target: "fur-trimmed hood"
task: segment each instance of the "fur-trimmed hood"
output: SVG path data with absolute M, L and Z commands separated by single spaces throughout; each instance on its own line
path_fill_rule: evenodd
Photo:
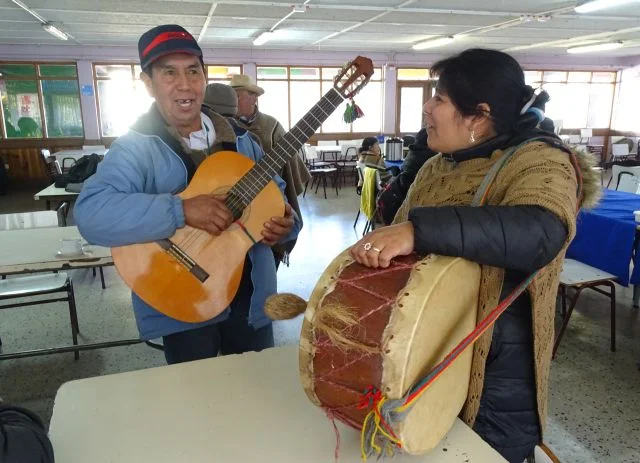
M 593 154 L 573 149 L 572 151 L 576 157 L 582 180 L 583 197 L 580 205 L 584 208 L 589 209 L 598 205 L 602 195 L 602 189 L 599 171 L 594 169 L 596 165 L 596 161 Z

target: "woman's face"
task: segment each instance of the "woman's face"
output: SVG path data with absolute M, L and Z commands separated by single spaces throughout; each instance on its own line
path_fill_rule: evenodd
M 375 154 L 380 155 L 381 153 L 381 148 L 379 144 L 380 143 L 375 143 L 371 148 L 369 151 Z
M 424 104 L 423 108 L 428 136 L 428 145 L 433 151 L 444 153 L 451 153 L 468 148 L 474 144 L 470 141 L 470 137 L 472 126 L 473 116 L 463 117 L 458 111 L 448 96 L 440 91 L 436 91 L 435 95 Z M 474 138 L 478 139 L 480 136 L 476 133 Z

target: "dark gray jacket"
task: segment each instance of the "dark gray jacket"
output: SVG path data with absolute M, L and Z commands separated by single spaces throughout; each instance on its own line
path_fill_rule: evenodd
M 39 417 L 34 413 L 26 409 L 0 402 L 0 462 L 5 463 L 54 463 L 54 453 L 43 424 Z

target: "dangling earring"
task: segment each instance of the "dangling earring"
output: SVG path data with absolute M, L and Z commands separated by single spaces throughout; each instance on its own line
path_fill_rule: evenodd
M 475 130 L 472 129 L 470 133 L 469 143 L 475 143 L 476 139 L 475 138 Z

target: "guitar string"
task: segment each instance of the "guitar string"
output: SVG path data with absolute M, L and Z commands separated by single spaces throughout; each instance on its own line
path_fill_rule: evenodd
M 246 198 L 242 191 L 247 191 L 255 197 L 273 177 L 279 172 L 269 164 L 269 161 L 286 162 L 290 157 L 284 149 L 283 145 L 288 145 L 291 151 L 297 151 L 297 148 L 290 141 L 290 136 L 294 139 L 296 144 L 300 144 L 300 140 L 293 131 L 297 129 L 303 136 L 303 140 L 308 138 L 308 134 L 298 127 L 299 123 L 293 129 L 279 140 L 275 148 L 263 158 L 263 162 L 260 162 L 249 171 L 245 175 L 232 189 L 232 193 L 238 195 L 230 203 L 231 208 L 237 209 L 244 208 L 251 202 L 253 198 Z M 335 103 L 327 99 L 326 96 L 302 119 L 304 120 L 309 116 L 314 118 L 318 122 L 322 123 L 316 116 L 317 111 L 329 116 L 323 109 L 332 110 L 336 108 Z M 316 130 L 304 121 L 308 128 L 314 131 Z M 321 119 L 322 115 L 318 114 Z M 266 169 L 270 168 L 271 172 Z
M 342 96 L 332 87 L 321 99 L 291 130 L 280 139 L 274 149 L 262 158 L 265 162 L 257 164 L 251 169 L 232 187 L 231 191 L 234 195 L 234 199 L 228 204 L 235 216 L 236 208 L 239 213 L 248 206 L 253 199 L 245 197 L 240 187 L 250 192 L 255 197 L 278 172 L 268 163 L 269 159 L 285 163 L 290 157 L 285 150 L 283 154 L 277 150 L 283 150 L 282 143 L 286 143 L 293 152 L 298 150 L 285 137 L 292 136 L 297 144 L 300 144 L 300 139 L 293 132 L 298 130 L 305 141 L 331 114 L 343 100 Z M 180 241 L 179 246 L 186 252 L 204 238 L 209 238 L 197 229 L 193 229 L 188 232 L 184 238 Z M 307 122 L 307 116 L 311 117 L 319 124 L 315 128 Z M 303 122 L 310 131 L 309 135 L 299 127 Z M 273 172 L 270 176 L 265 167 L 270 167 Z M 278 159 L 272 158 L 274 154 Z
M 276 149 L 282 149 L 280 140 L 289 145 L 292 151 L 297 151 L 286 138 L 289 135 L 293 137 L 298 145 L 300 141 L 293 132 L 296 128 L 306 139 L 317 130 L 306 122 L 307 116 L 311 116 L 318 123 L 318 127 L 322 124 L 342 101 L 342 96 L 332 88 L 296 125 L 292 130 L 280 139 L 274 150 L 266 155 L 267 161 L 273 158 L 272 154 L 275 154 L 281 162 L 286 160 L 289 156 L 285 153 L 279 153 Z M 262 166 L 270 166 L 267 162 L 254 166 L 232 189 L 232 193 L 239 194 L 229 205 L 235 214 L 235 208 L 239 214 L 241 209 L 244 209 L 252 201 L 247 199 L 239 188 L 240 183 L 244 183 L 244 187 L 250 191 L 255 197 L 262 189 L 273 177 L 278 172 L 272 167 L 273 175 L 270 175 Z M 185 250 L 193 246 L 202 238 L 206 236 L 195 229 L 188 232 L 179 245 Z M 309 136 L 298 126 L 302 121 L 311 131 Z M 254 178 L 257 172 L 258 178 Z M 326 108 L 329 112 L 324 112 Z
M 249 171 L 246 178 L 250 182 L 254 182 L 247 185 L 245 181 L 243 186 L 255 196 L 263 187 L 269 181 L 278 173 L 276 169 L 270 166 L 268 161 L 273 159 L 274 155 L 283 163 L 290 157 L 285 150 L 284 154 L 278 150 L 283 150 L 282 144 L 287 144 L 292 151 L 299 150 L 291 143 L 287 137 L 293 137 L 296 144 L 300 144 L 300 140 L 294 132 L 297 129 L 302 135 L 302 139 L 305 140 L 311 135 L 304 132 L 298 127 L 299 123 L 281 139 L 272 152 L 265 155 L 265 162 L 262 162 L 255 168 Z M 307 116 L 311 116 L 318 121 L 314 113 L 313 109 L 317 109 L 323 113 L 328 117 L 322 105 L 329 106 L 327 109 L 331 111 L 335 108 L 334 103 L 329 100 L 325 96 L 303 119 L 306 125 L 315 132 L 315 129 L 307 124 L 305 120 Z M 271 169 L 271 174 L 266 170 L 266 166 Z
M 306 122 L 308 115 L 317 121 L 319 127 L 341 102 L 343 97 L 333 89 L 331 90 L 313 107 L 293 129 L 280 139 L 275 148 L 263 158 L 266 162 L 261 162 L 249 171 L 232 189 L 233 190 L 241 186 L 248 190 L 254 196 L 258 194 L 262 189 L 273 177 L 278 172 L 272 167 L 273 176 L 264 167 L 270 167 L 268 161 L 273 159 L 275 155 L 282 162 L 286 162 L 290 157 L 285 150 L 283 154 L 277 150 L 283 150 L 282 144 L 286 143 L 292 151 L 297 151 L 297 148 L 291 144 L 286 136 L 292 136 L 298 145 L 300 141 L 293 132 L 297 129 L 306 139 L 315 132 L 316 128 L 314 128 Z M 246 205 L 239 199 L 231 202 L 229 206 L 236 207 L 246 207 L 250 202 L 245 199 Z M 299 126 L 303 121 L 308 128 L 314 130 L 308 136 Z M 336 101 L 333 101 L 328 98 L 333 96 Z M 318 111 L 323 114 L 317 114 L 319 118 L 315 116 Z M 329 113 L 325 112 L 324 109 L 328 109 Z M 333 90 L 336 95 L 331 95 Z

